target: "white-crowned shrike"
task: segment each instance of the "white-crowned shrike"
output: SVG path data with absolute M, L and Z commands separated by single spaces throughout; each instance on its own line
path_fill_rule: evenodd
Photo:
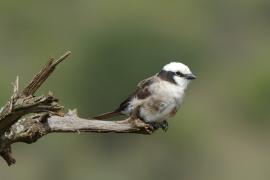
M 133 93 L 124 101 L 120 105 L 116 110 L 94 117 L 96 119 L 107 119 L 117 115 L 123 115 L 132 116 L 138 118 L 151 125 L 154 129 L 161 128 L 166 131 L 168 127 L 167 119 L 175 115 L 182 103 L 184 97 L 185 91 L 190 81 L 196 79 L 196 75 L 193 75 L 189 67 L 179 62 L 171 62 L 163 67 L 161 71 L 155 75 L 140 82 L 139 83 L 134 93 Z

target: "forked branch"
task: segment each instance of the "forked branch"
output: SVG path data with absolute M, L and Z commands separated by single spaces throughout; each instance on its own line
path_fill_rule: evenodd
M 152 127 L 137 119 L 133 119 L 129 118 L 125 120 L 113 121 L 105 121 L 84 119 L 79 117 L 75 111 L 69 111 L 66 115 L 63 111 L 63 106 L 59 105 L 58 100 L 50 92 L 49 95 L 34 96 L 34 94 L 54 71 L 57 65 L 66 59 L 72 52 L 68 51 L 56 60 L 52 57 L 38 74 L 37 73 L 27 86 L 21 91 L 19 91 L 19 81 L 18 77 L 13 85 L 14 87 L 13 94 L 10 99 L 0 111 L 0 155 L 4 158 L 8 165 L 11 165 L 15 163 L 15 159 L 11 156 L 11 144 L 18 142 L 33 143 L 43 136 L 50 133 L 85 132 L 107 133 L 108 132 L 123 133 L 152 134 Z

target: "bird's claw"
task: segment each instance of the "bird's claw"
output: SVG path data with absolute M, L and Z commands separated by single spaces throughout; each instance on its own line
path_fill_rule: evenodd
M 149 124 L 148 123 L 145 129 L 148 134 L 152 134 L 155 130 L 153 126 Z
M 168 122 L 165 120 L 161 122 L 146 122 L 142 120 L 137 119 L 133 119 L 131 118 L 128 120 L 135 124 L 133 125 L 136 127 L 142 128 L 142 126 L 147 134 L 151 134 L 157 130 L 161 128 L 162 130 L 166 132 L 168 129 Z
M 143 129 L 143 132 L 147 134 L 151 134 L 155 131 L 154 127 L 150 124 L 149 123 L 145 123 L 145 122 L 141 120 L 136 118 L 137 119 L 129 118 L 131 119 L 127 119 L 133 124 L 134 127 L 141 129 Z
M 165 121 L 159 122 L 153 122 L 149 123 L 150 127 L 151 127 L 152 131 L 158 130 L 160 128 L 164 131 L 166 132 L 168 129 L 168 123 L 165 119 Z

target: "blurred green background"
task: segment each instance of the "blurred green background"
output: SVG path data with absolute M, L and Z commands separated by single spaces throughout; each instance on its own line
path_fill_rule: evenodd
M 134 88 L 139 81 L 158 72 L 163 65 L 171 61 L 180 61 L 190 66 L 192 70 L 199 78 L 190 85 L 183 105 L 178 115 L 169 121 L 170 127 L 167 133 L 159 131 L 151 136 L 114 134 L 58 134 L 48 135 L 32 145 L 14 144 L 13 151 L 18 163 L 10 168 L 0 159 L 0 180 L 40 180 L 55 179 L 60 180 L 87 179 L 133 180 L 142 179 L 153 180 L 174 179 L 197 180 L 270 180 L 270 111 L 269 107 L 270 93 L 270 0 L 239 0 L 217 1 L 212 0 L 198 1 L 191 0 L 175 1 L 115 0 L 37 1 L 0 0 L 0 81 L 1 87 L 0 104 L 4 105 L 12 93 L 11 84 L 19 74 L 21 87 L 25 85 L 47 60 L 49 56 L 57 57 L 67 50 L 72 50 L 72 56 L 58 67 L 57 71 L 48 80 L 38 94 L 46 93 L 51 89 L 67 109 L 78 108 L 81 117 L 90 117 L 114 109 Z

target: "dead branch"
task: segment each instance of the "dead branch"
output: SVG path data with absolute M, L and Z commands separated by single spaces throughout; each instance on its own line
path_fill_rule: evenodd
M 59 105 L 59 101 L 50 92 L 49 95 L 34 96 L 34 94 L 54 71 L 57 65 L 66 59 L 72 52 L 68 51 L 58 59 L 51 58 L 38 74 L 37 73 L 27 86 L 20 92 L 19 89 L 19 81 L 18 76 L 13 86 L 13 94 L 10 99 L 0 111 L 0 154 L 7 163 L 9 165 L 15 164 L 15 160 L 12 156 L 11 151 L 11 145 L 17 142 L 32 143 L 47 134 L 52 133 L 65 133 L 69 132 L 73 133 L 84 132 L 109 133 L 107 132 L 122 133 L 150 134 L 154 131 L 152 127 L 138 119 L 135 120 L 130 118 L 125 120 L 111 121 L 92 120 L 80 118 L 75 111 L 70 111 L 64 115 L 63 110 L 63 106 Z
M 36 75 L 34 77 L 27 87 L 26 86 L 22 92 L 22 94 L 26 96 L 33 95 L 37 90 L 47 79 L 50 75 L 55 69 L 57 65 L 67 58 L 71 53 L 72 52 L 68 51 L 66 53 L 62 55 L 59 59 L 55 60 L 53 59 L 55 58 L 50 58 L 50 59 L 43 69 Z

